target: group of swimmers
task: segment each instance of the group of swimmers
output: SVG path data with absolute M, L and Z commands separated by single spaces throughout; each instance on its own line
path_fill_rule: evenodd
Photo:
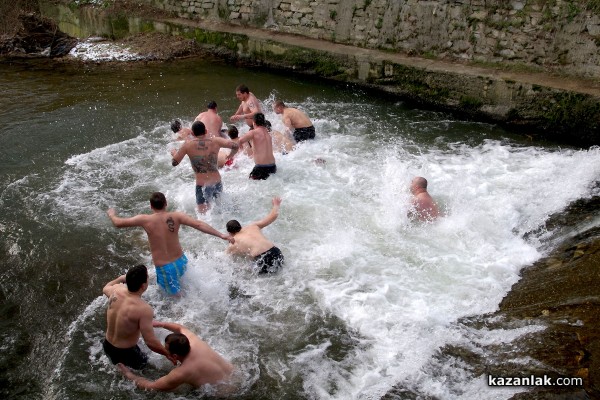
M 126 377 L 142 388 L 164 391 L 170 391 L 185 383 L 197 387 L 208 384 L 226 388 L 234 367 L 191 331 L 176 323 L 153 321 L 153 309 L 141 297 L 148 287 L 148 271 L 144 265 L 138 265 L 107 284 L 102 291 L 108 297 L 107 328 L 103 344 L 104 352 Z M 206 111 L 199 114 L 190 129 L 182 127 L 178 120 L 170 126 L 179 139 L 184 141 L 180 148 L 172 151 L 172 165 L 177 166 L 187 154 L 196 176 L 196 201 L 199 212 L 204 213 L 223 190 L 219 167 L 230 165 L 240 148 L 255 160 L 255 166 L 250 175 L 251 179 L 266 179 L 277 170 L 273 151 L 274 135 L 270 131 L 258 101 L 245 85 L 239 85 L 235 94 L 242 104 L 229 120 L 234 123 L 243 119 L 251 129 L 240 138 L 236 126 L 227 128 L 229 138 L 223 137 L 222 120 L 218 114 L 216 101 L 209 102 Z M 125 218 L 118 216 L 113 208 L 106 212 L 115 227 L 142 227 L 147 235 L 153 262 L 155 266 L 157 283 L 168 295 L 177 296 L 181 294 L 181 277 L 186 273 L 188 260 L 179 242 L 179 228 L 185 225 L 229 242 L 227 253 L 252 257 L 259 274 L 276 273 L 281 267 L 285 259 L 281 250 L 262 234 L 262 229 L 274 222 L 278 217 L 282 199 L 273 197 L 271 211 L 264 218 L 243 226 L 236 220 L 229 220 L 226 225 L 227 234 L 223 234 L 208 224 L 181 212 L 167 211 L 167 199 L 162 192 L 154 192 L 149 198 L 151 213 Z M 274 107 L 275 112 L 281 115 L 289 135 L 277 132 L 281 151 L 292 151 L 291 136 L 295 137 L 294 143 L 315 138 L 314 129 L 308 117 L 302 111 L 288 107 L 279 100 Z M 177 368 L 155 381 L 148 380 L 128 369 L 141 369 L 148 363 L 148 357 L 137 345 L 141 335 L 149 349 L 168 358 Z M 154 335 L 154 328 L 162 328 L 173 332 L 166 337 L 164 347 Z M 224 156 L 221 149 L 231 149 Z
M 186 383 L 196 388 L 207 383 L 227 389 L 234 367 L 191 331 L 176 323 L 153 321 L 153 310 L 141 297 L 148 287 L 148 270 L 143 264 L 130 269 L 127 273 L 106 284 L 102 292 L 108 297 L 107 328 L 103 344 L 105 353 L 124 375 L 141 388 L 168 391 Z M 236 220 L 229 220 L 226 225 L 227 234 L 223 234 L 208 224 L 181 212 L 167 211 L 167 198 L 160 192 L 154 192 L 149 198 L 151 213 L 127 218 L 119 217 L 113 208 L 106 212 L 115 227 L 142 227 L 146 232 L 156 273 L 157 284 L 169 295 L 178 296 L 181 292 L 180 278 L 186 273 L 188 260 L 179 242 L 179 228 L 184 225 L 229 242 L 227 253 L 252 257 L 259 274 L 276 273 L 281 267 L 285 259 L 279 248 L 262 234 L 262 229 L 274 222 L 278 217 L 282 199 L 273 197 L 271 211 L 264 218 L 243 226 Z M 212 200 L 218 197 L 222 190 L 221 177 L 219 171 L 219 154 L 222 148 L 231 149 L 224 157 L 223 166 L 233 159 L 242 145 L 249 143 L 255 166 L 249 177 L 253 179 L 267 179 L 269 175 L 276 172 L 273 144 L 274 137 L 269 131 L 258 101 L 245 85 L 239 85 L 235 94 L 242 104 L 230 119 L 232 123 L 243 120 L 252 128 L 239 139 L 235 126 L 228 128 L 229 140 L 222 137 L 222 118 L 218 116 L 216 102 L 210 102 L 206 112 L 200 113 L 189 130 L 176 121 L 171 128 L 184 142 L 180 148 L 172 151 L 172 165 L 177 166 L 187 154 L 196 176 L 196 203 L 201 214 L 207 210 Z M 288 107 L 281 101 L 275 101 L 273 108 L 277 114 L 281 114 L 283 122 L 296 143 L 315 138 L 315 130 L 309 118 L 302 111 Z M 149 360 L 137 344 L 141 335 L 149 349 L 168 358 L 177 367 L 154 382 L 133 373 L 129 368 L 142 369 Z M 414 218 L 431 220 L 438 217 L 439 209 L 427 191 L 427 180 L 416 176 L 411 183 L 413 214 Z M 163 328 L 171 332 L 165 339 L 164 347 L 156 338 L 153 328 Z

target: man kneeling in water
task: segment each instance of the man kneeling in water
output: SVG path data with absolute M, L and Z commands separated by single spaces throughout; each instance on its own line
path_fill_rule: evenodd
M 268 215 L 260 220 L 243 227 L 240 224 L 237 220 L 230 220 L 226 225 L 227 231 L 234 237 L 235 242 L 229 245 L 227 252 L 233 254 L 253 257 L 257 265 L 259 274 L 278 272 L 284 261 L 283 253 L 270 241 L 262 234 L 261 229 L 269 225 L 277 219 L 280 205 L 282 200 L 278 197 L 274 197 L 272 201 L 273 207 Z
M 171 391 L 183 384 L 188 384 L 196 388 L 206 384 L 216 384 L 218 393 L 228 389 L 228 382 L 234 369 L 233 365 L 224 359 L 207 344 L 192 332 L 179 324 L 155 321 L 152 326 L 166 329 L 172 332 L 165 339 L 165 346 L 173 359 L 181 364 L 156 381 L 151 381 L 135 374 L 122 364 L 117 365 L 125 377 L 133 381 L 139 388 L 162 391 Z

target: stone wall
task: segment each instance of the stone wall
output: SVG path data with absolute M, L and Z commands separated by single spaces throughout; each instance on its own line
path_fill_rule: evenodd
M 345 0 L 143 0 L 161 8 L 171 11 L 180 17 L 191 19 L 213 19 L 231 23 L 270 29 L 367 48 L 375 48 L 440 59 L 473 61 L 482 63 L 507 64 L 533 70 L 557 70 L 575 76 L 600 78 L 600 0 Z

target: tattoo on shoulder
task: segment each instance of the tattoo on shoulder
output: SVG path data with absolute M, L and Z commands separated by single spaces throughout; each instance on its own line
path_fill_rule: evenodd
M 174 232 L 175 230 L 175 223 L 174 219 L 170 216 L 169 216 L 166 221 L 166 223 L 170 232 Z
M 113 293 L 109 299 L 109 303 L 108 307 L 111 308 L 113 303 L 117 301 L 118 299 L 116 295 L 114 294 Z

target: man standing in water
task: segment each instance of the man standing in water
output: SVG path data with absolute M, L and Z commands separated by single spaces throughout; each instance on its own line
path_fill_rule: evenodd
M 415 177 L 411 182 L 410 189 L 413 196 L 411 202 L 414 209 L 411 214 L 418 219 L 422 221 L 430 221 L 435 219 L 440 215 L 438 207 L 431 196 L 429 194 L 427 190 L 427 180 L 423 177 Z
M 260 104 L 254 94 L 250 92 L 248 87 L 244 84 L 240 84 L 236 89 L 236 96 L 241 103 L 238 109 L 234 115 L 230 117 L 230 121 L 234 122 L 238 121 L 243 118 L 251 129 L 253 126 L 253 118 L 255 114 L 262 112 Z
M 276 220 L 278 216 L 280 205 L 282 201 L 280 197 L 275 197 L 272 201 L 273 206 L 269 214 L 260 220 L 243 227 L 240 224 L 237 220 L 231 220 L 227 222 L 226 227 L 227 231 L 234 237 L 235 242 L 229 245 L 227 252 L 232 254 L 252 257 L 255 261 L 259 274 L 278 272 L 284 261 L 284 257 L 281 251 L 270 241 L 263 235 L 261 230 Z
M 273 109 L 276 114 L 281 114 L 283 123 L 293 134 L 295 141 L 299 142 L 315 138 L 315 129 L 309 117 L 303 112 L 295 108 L 290 107 L 286 107 L 283 101 L 278 100 L 273 104 Z
M 265 115 L 261 113 L 254 114 L 253 129 L 246 133 L 238 142 L 240 146 L 252 140 L 252 147 L 255 166 L 251 172 L 249 178 L 257 180 L 266 180 L 269 176 L 277 171 L 273 149 L 272 139 L 266 127 Z M 229 154 L 228 158 L 232 157 Z
M 178 295 L 181 289 L 180 284 L 180 279 L 184 274 L 187 268 L 187 259 L 181 247 L 178 234 L 181 225 L 186 225 L 205 233 L 215 236 L 233 243 L 233 238 L 229 235 L 222 234 L 209 225 L 199 220 L 194 219 L 181 212 L 167 212 L 167 200 L 162 192 L 153 192 L 150 198 L 150 206 L 153 214 L 143 214 L 128 218 L 119 218 L 114 209 L 109 209 L 107 213 L 113 224 L 116 228 L 142 226 L 147 234 L 153 261 L 156 267 L 157 282 L 169 295 Z
M 133 381 L 139 388 L 160 391 L 171 391 L 183 384 L 188 384 L 196 388 L 206 384 L 217 385 L 217 390 L 219 394 L 219 384 L 226 385 L 234 369 L 233 365 L 224 359 L 207 344 L 192 332 L 179 324 L 155 321 L 152 326 L 164 328 L 172 332 L 165 339 L 165 346 L 172 358 L 181 364 L 156 381 L 151 381 L 135 374 L 122 364 L 117 365 L 125 377 Z
M 174 167 L 178 165 L 186 154 L 189 157 L 192 168 L 196 175 L 196 204 L 200 213 L 205 213 L 208 209 L 212 200 L 218 198 L 222 191 L 222 186 L 221 177 L 218 168 L 218 153 L 221 148 L 230 148 L 231 151 L 227 157 L 228 160 L 234 157 L 238 149 L 238 143 L 218 137 L 211 137 L 206 134 L 206 129 L 204 123 L 197 121 L 192 124 L 192 129 L 195 139 L 187 141 L 182 145 L 178 151 L 172 150 L 172 164 Z
M 210 101 L 207 106 L 207 111 L 200 113 L 195 119 L 195 121 L 200 121 L 204 123 L 207 132 L 209 137 L 222 137 L 227 139 L 226 134 L 221 132 L 221 130 L 223 123 L 222 118 L 218 115 L 217 108 L 217 103 L 214 101 Z
M 139 265 L 129 269 L 127 273 L 106 284 L 102 292 L 109 298 L 107 313 L 107 328 L 103 346 L 104 351 L 113 364 L 124 364 L 135 369 L 141 369 L 147 364 L 148 356 L 142 352 L 137 343 L 141 334 L 147 346 L 153 351 L 164 355 L 174 362 L 175 360 L 155 336 L 152 323 L 153 317 L 153 309 L 141 298 L 148 286 L 148 274 L 145 265 Z

